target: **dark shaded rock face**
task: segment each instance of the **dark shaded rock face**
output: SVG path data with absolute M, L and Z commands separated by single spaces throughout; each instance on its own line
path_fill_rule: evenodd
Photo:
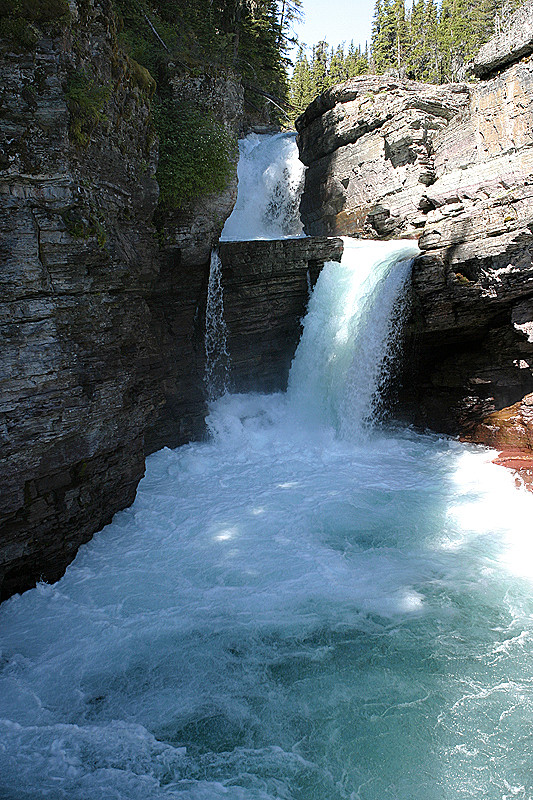
M 533 67 L 528 58 L 506 65 L 499 74 L 494 41 L 479 61 L 493 77 L 471 85 L 429 86 L 385 78 L 360 78 L 333 88 L 317 99 L 297 122 L 302 159 L 309 165 L 302 209 L 307 233 L 356 233 L 368 237 L 416 237 L 424 254 L 415 261 L 413 276 L 413 312 L 406 331 L 406 365 L 401 392 L 400 414 L 409 421 L 449 433 L 471 435 L 486 416 L 517 402 L 533 390 Z M 533 2 L 520 9 L 533 30 Z M 520 16 L 521 55 L 528 27 Z
M 231 356 L 231 377 L 232 389 L 243 392 L 250 391 L 272 392 L 286 389 L 290 366 L 301 334 L 301 320 L 306 312 L 309 286 L 313 286 L 325 261 L 341 259 L 343 245 L 341 240 L 314 237 L 306 239 L 290 239 L 274 241 L 225 242 L 220 245 L 223 278 L 225 319 L 228 327 L 228 349 Z
M 234 186 L 224 198 L 203 199 L 205 218 L 210 204 L 219 212 L 216 225 L 197 222 L 192 235 L 179 235 L 162 251 L 152 221 L 159 195 L 154 175 L 157 153 L 145 87 L 138 85 L 138 71 L 118 46 L 115 21 L 109 0 L 71 4 L 74 20 L 55 38 L 42 38 L 33 50 L 15 50 L 9 42 L 0 41 L 0 194 L 3 212 L 0 219 L 0 317 L 2 344 L 0 355 L 0 437 L 2 468 L 0 472 L 0 598 L 30 587 L 39 579 L 57 580 L 82 543 L 134 500 L 137 483 L 144 473 L 144 452 L 190 440 L 204 429 L 203 350 L 195 324 L 207 280 L 210 248 L 233 204 Z M 74 79 L 87 92 L 101 93 L 91 116 L 80 118 L 67 100 Z M 235 117 L 242 91 L 229 92 Z

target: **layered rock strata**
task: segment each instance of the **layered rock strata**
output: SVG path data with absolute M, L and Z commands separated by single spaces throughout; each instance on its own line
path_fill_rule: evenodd
M 516 403 L 533 390 L 533 154 L 533 67 L 524 51 L 524 14 L 533 25 L 533 3 L 529 2 L 514 25 L 520 29 L 521 43 L 498 58 L 496 41 L 489 44 L 476 63 L 477 73 L 492 76 L 478 83 L 437 87 L 386 78 L 358 78 L 334 88 L 317 99 L 297 122 L 302 159 L 308 164 L 302 214 L 307 232 L 355 234 L 370 237 L 417 237 L 423 254 L 414 264 L 412 316 L 406 331 L 406 366 L 401 394 L 401 415 L 416 424 L 475 438 L 478 426 L 486 416 Z M 533 49 L 533 36 L 527 46 Z
M 300 209 L 305 232 L 312 235 L 363 235 L 374 238 L 413 235 L 423 227 L 425 219 L 422 208 L 426 187 L 435 181 L 434 144 L 436 137 L 468 102 L 468 89 L 465 85 L 435 86 L 381 76 L 365 76 L 334 87 L 316 99 L 296 122 L 301 161 L 307 165 L 305 188 Z
M 274 241 L 227 242 L 220 244 L 220 254 L 223 270 L 225 320 L 228 328 L 228 349 L 231 356 L 231 384 L 233 390 L 271 392 L 285 389 L 292 359 L 301 334 L 301 321 L 306 311 L 309 290 L 314 284 L 325 261 L 341 259 L 343 245 L 341 240 L 313 237 L 306 239 L 289 239 Z
M 121 50 L 110 0 L 70 2 L 71 19 L 51 35 L 42 35 L 31 49 L 0 41 L 0 193 L 3 213 L 0 218 L 0 270 L 2 347 L 0 353 L 0 598 L 25 589 L 40 579 L 57 580 L 82 543 L 133 500 L 138 482 L 144 472 L 144 454 L 164 444 L 175 445 L 199 436 L 204 430 L 203 346 L 197 318 L 207 280 L 210 250 L 234 201 L 234 186 L 222 197 L 205 198 L 194 229 L 181 236 L 177 220 L 164 249 L 152 221 L 159 201 L 156 179 L 157 143 L 149 114 L 150 76 Z M 230 127 L 234 122 L 242 92 L 227 89 L 231 100 Z
M 116 30 L 106 2 L 72 9 L 77 18 L 54 38 L 42 37 L 33 50 L 15 50 L 3 41 L 1 66 L 2 114 L 0 192 L 5 213 L 1 219 L 2 397 L 0 411 L 3 468 L 0 478 L 0 581 L 2 596 L 33 585 L 38 578 L 57 579 L 82 542 L 132 500 L 143 470 L 143 430 L 163 399 L 156 376 L 161 369 L 158 344 L 150 329 L 150 312 L 144 297 L 157 271 L 154 244 L 146 227 L 157 201 L 157 185 L 153 177 L 156 150 L 150 140 L 147 97 L 135 81 L 127 59 L 116 46 Z M 99 94 L 93 117 L 81 118 L 70 114 L 67 93 L 75 80 Z

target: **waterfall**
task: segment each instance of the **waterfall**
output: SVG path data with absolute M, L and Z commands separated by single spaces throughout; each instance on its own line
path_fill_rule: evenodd
M 220 397 L 210 406 L 211 439 L 151 454 L 134 503 L 80 549 L 61 581 L 14 596 L 0 607 L 0 798 L 7 800 L 303 800 L 529 800 L 533 795 L 531 760 L 533 645 L 533 495 L 516 491 L 511 473 L 491 463 L 492 453 L 445 437 L 375 425 L 388 366 L 394 355 L 409 262 L 416 250 L 412 243 L 346 242 L 342 264 L 326 263 L 313 292 L 286 394 L 229 394 L 227 389 L 227 361 L 219 258 L 213 253 L 210 277 L 206 381 Z
M 412 260 L 419 248 L 411 242 L 368 242 L 344 238 L 344 251 L 341 263 L 329 262 L 322 271 L 312 294 L 302 336 L 289 376 L 289 397 L 309 422 L 332 425 L 342 436 L 357 436 L 377 422 L 392 361 L 390 354 L 396 351 L 402 321 L 401 306 Z
M 221 240 L 276 239 L 303 235 L 299 212 L 299 205 L 304 179 L 305 167 L 299 160 L 294 133 L 281 133 L 273 136 L 253 134 L 239 141 L 240 155 L 238 169 L 238 195 L 235 207 L 222 232 Z
M 222 277 L 222 266 L 218 252 L 214 248 L 211 255 L 206 307 L 205 330 L 205 363 L 204 382 L 206 389 L 207 399 L 212 402 L 229 390 L 230 359 L 227 348 L 227 328 L 224 317 Z

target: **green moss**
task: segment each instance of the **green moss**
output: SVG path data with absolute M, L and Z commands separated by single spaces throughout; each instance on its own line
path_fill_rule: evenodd
M 107 235 L 104 225 L 102 215 L 92 211 L 88 215 L 84 215 L 79 209 L 69 209 L 61 214 L 64 223 L 67 231 L 73 238 L 86 240 L 90 238 L 95 237 L 100 248 L 103 249 L 107 241 Z
M 66 93 L 71 116 L 70 129 L 71 138 L 79 145 L 83 147 L 88 145 L 95 127 L 103 117 L 103 109 L 110 96 L 110 87 L 106 84 L 100 84 L 90 77 L 84 71 L 80 70 L 73 73 L 69 80 Z
M 133 80 L 146 95 L 150 98 L 153 96 L 156 88 L 156 82 L 148 70 L 137 62 L 134 58 L 128 58 Z
M 153 112 L 154 123 L 160 140 L 158 169 L 156 175 L 160 188 L 160 205 L 165 209 L 180 208 L 187 202 L 203 195 L 224 191 L 233 172 L 236 155 L 236 142 L 221 124 L 216 122 L 211 113 L 202 107 L 187 103 L 177 103 L 166 101 L 155 106 Z

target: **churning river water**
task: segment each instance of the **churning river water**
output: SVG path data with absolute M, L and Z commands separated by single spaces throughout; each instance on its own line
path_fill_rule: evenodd
M 392 357 L 412 244 L 347 242 L 342 264 L 327 263 L 314 290 L 286 394 L 225 395 L 210 406 L 210 440 L 151 455 L 134 504 L 84 546 L 57 585 L 40 585 L 0 607 L 0 797 L 4 800 L 369 800 L 532 800 L 533 790 L 533 496 L 515 489 L 513 474 L 491 463 L 491 452 L 437 436 L 378 424 L 380 391 Z

